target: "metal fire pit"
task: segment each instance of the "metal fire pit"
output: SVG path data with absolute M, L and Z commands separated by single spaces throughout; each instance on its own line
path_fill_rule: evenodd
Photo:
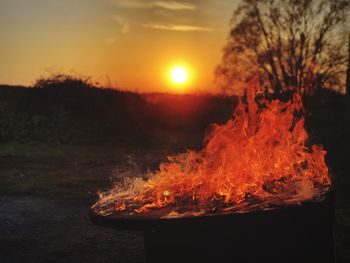
M 170 219 L 162 219 L 154 217 L 143 217 L 99 216 L 90 209 L 90 215 L 92 222 L 100 226 L 118 229 L 140 230 L 144 232 L 144 240 L 147 262 L 238 262 L 266 262 L 321 263 L 335 262 L 334 221 L 334 192 L 332 188 L 321 200 L 306 202 L 299 205 L 292 205 L 280 207 L 271 210 L 257 211 L 246 213 L 238 213 L 227 215 L 204 216 Z

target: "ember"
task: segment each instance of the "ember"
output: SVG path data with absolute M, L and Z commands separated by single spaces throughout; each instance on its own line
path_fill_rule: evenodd
M 169 157 L 167 162 L 160 164 L 158 171 L 149 174 L 149 180 L 135 179 L 127 179 L 125 185 L 116 187 L 110 191 L 100 194 L 99 200 L 91 209 L 96 213 L 103 216 L 117 213 L 121 216 L 135 217 L 142 216 L 169 218 L 249 212 L 255 210 L 264 210 L 283 205 L 298 204 L 305 201 L 321 199 L 331 186 L 331 181 L 324 159 L 326 152 L 321 146 L 315 145 L 307 146 L 306 142 L 308 135 L 304 127 L 303 106 L 299 95 L 295 93 L 291 100 L 286 102 L 277 99 L 271 100 L 256 97 L 257 83 L 249 86 L 245 103 L 240 100 L 232 119 L 223 125 L 215 125 L 212 130 L 205 138 L 205 148 L 198 152 L 192 151 Z

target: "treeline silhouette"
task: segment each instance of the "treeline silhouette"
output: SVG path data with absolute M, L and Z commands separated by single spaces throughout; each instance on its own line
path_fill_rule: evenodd
M 147 143 L 154 141 L 163 141 L 176 140 L 191 135 L 201 141 L 199 134 L 203 134 L 210 123 L 224 123 L 231 116 L 236 98 L 204 95 L 141 94 L 111 89 L 96 87 L 87 79 L 62 75 L 58 75 L 48 78 L 41 78 L 30 88 L 0 86 L 0 141 L 17 141 L 21 142 L 36 141 L 49 141 L 67 143 L 82 141 L 118 141 Z
M 238 98 L 233 96 L 207 95 L 180 95 L 155 93 L 147 94 L 142 94 L 98 87 L 94 85 L 87 79 L 62 75 L 57 75 L 52 77 L 40 79 L 31 87 L 22 87 L 0 86 L 0 142 L 13 141 L 23 142 L 34 141 L 49 141 L 63 143 L 72 143 L 82 141 L 101 141 L 132 142 L 144 144 L 158 142 L 184 141 L 196 144 L 201 143 L 204 133 L 212 123 L 225 123 L 232 115 Z M 322 90 L 310 97 L 304 96 L 307 115 L 307 123 L 311 136 L 319 137 L 326 132 L 330 122 L 336 122 L 341 119 L 344 111 L 344 96 L 329 90 Z

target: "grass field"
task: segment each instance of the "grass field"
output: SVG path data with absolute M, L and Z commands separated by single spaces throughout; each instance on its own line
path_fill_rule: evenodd
M 98 190 L 111 185 L 111 181 L 119 180 L 117 171 L 121 169 L 138 169 L 141 173 L 146 171 L 146 167 L 154 165 L 154 161 L 164 158 L 172 150 L 163 145 L 147 149 L 130 149 L 126 146 L 118 146 L 105 144 L 99 145 L 73 145 L 30 144 L 6 143 L 0 145 L 0 245 L 1 249 L 0 262 L 138 262 L 144 262 L 143 238 L 142 233 L 104 229 L 93 225 L 88 219 L 88 209 L 96 199 L 96 194 Z

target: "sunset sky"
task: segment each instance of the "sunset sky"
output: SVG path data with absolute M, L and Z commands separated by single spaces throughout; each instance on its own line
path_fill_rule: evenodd
M 179 65 L 185 66 L 189 71 L 188 91 L 205 91 L 213 89 L 213 71 L 221 59 L 221 52 L 229 32 L 229 21 L 238 1 L 212 0 L 175 1 L 129 0 L 0 0 L 0 84 L 11 84 L 30 85 L 40 76 L 58 72 L 88 76 L 104 85 L 110 83 L 116 87 L 146 92 L 153 91 L 168 91 L 172 88 L 169 79 L 169 71 L 173 67 Z

